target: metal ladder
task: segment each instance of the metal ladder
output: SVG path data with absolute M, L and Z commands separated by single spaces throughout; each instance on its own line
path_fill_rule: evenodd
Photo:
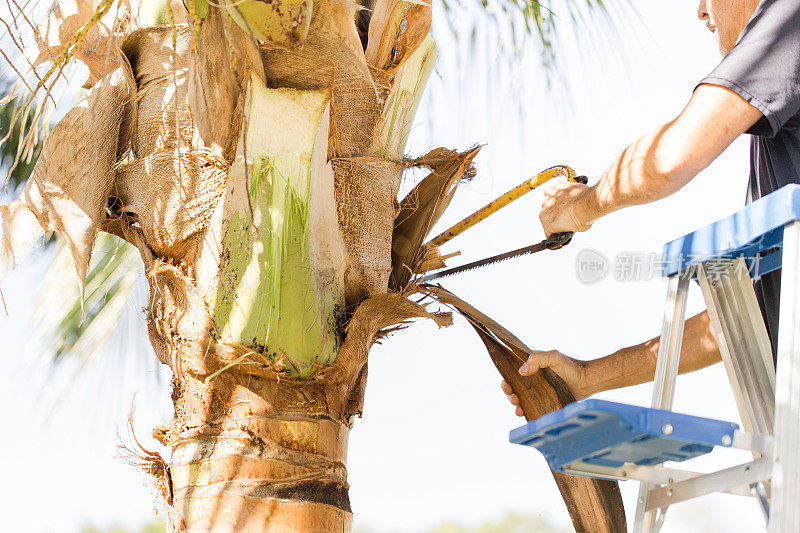
M 770 516 L 769 487 L 763 482 L 770 477 L 773 464 L 770 452 L 774 421 L 775 376 L 770 342 L 756 299 L 748 267 L 743 258 L 730 259 L 711 259 L 695 266 L 691 266 L 669 276 L 668 292 L 652 398 L 652 408 L 668 410 L 672 408 L 685 317 L 686 301 L 691 275 L 700 284 L 714 331 L 742 421 L 745 432 L 736 432 L 731 446 L 753 450 L 754 460 L 738 467 L 678 481 L 673 477 L 659 483 L 642 482 L 638 494 L 634 533 L 651 533 L 659 531 L 668 505 L 713 492 L 732 489 L 738 484 L 740 494 L 748 489 L 758 498 L 766 516 Z M 794 528 L 773 531 L 800 531 Z
M 752 204 L 738 213 L 668 244 L 664 252 L 665 273 L 668 278 L 668 291 L 652 399 L 653 408 L 671 409 L 679 360 L 689 282 L 693 277 L 699 283 L 745 431 L 741 436 L 741 447 L 753 451 L 754 461 L 738 467 L 677 482 L 655 483 L 641 482 L 633 533 L 658 532 L 668 505 L 745 481 L 759 501 L 767 518 L 769 533 L 800 533 L 800 453 L 797 446 L 800 428 L 800 290 L 800 186 L 788 186 Z M 751 279 L 782 267 L 777 373 L 777 383 L 770 342 L 754 291 Z
M 650 409 L 594 400 L 578 402 L 512 431 L 512 442 L 534 446 L 544 452 L 553 469 L 572 474 L 608 479 L 640 481 L 633 533 L 656 533 L 661 527 L 668 506 L 717 491 L 755 497 L 766 515 L 768 533 L 800 533 L 800 185 L 789 185 L 753 203 L 733 215 L 665 245 L 662 270 L 669 283 Z M 671 413 L 678 369 L 688 290 L 692 279 L 699 283 L 741 418 L 743 430 L 711 431 L 722 422 Z M 671 457 L 676 445 L 688 443 L 686 449 L 707 453 L 715 446 L 739 448 L 753 452 L 753 460 L 737 466 L 706 474 L 660 466 Z M 777 381 L 769 339 L 751 280 L 782 267 L 777 372 Z M 599 425 L 607 417 L 620 417 L 616 425 Z M 624 418 L 631 408 L 634 415 Z

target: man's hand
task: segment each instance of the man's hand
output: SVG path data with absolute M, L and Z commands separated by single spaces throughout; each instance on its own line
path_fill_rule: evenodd
M 590 187 L 578 184 L 560 182 L 546 187 L 540 218 L 546 234 L 586 231 L 599 218 L 624 207 L 652 202 L 674 193 L 704 169 L 740 135 L 745 132 L 764 115 L 734 92 L 719 86 L 704 84 L 696 88 L 690 101 L 678 117 L 641 138 L 621 153 L 598 183 Z
M 540 219 L 546 235 L 563 232 L 580 232 L 588 230 L 596 218 L 592 216 L 587 207 L 590 202 L 586 202 L 592 194 L 592 188 L 585 185 L 567 182 L 556 182 L 544 189 L 544 198 L 540 215 Z
M 573 359 L 555 350 L 549 351 L 533 351 L 528 359 L 519 369 L 519 373 L 524 376 L 529 376 L 543 368 L 551 368 L 566 384 L 577 399 L 585 398 L 593 393 L 586 379 L 586 366 L 584 362 Z M 516 414 L 522 417 L 524 413 L 519 405 L 519 399 L 513 392 L 509 384 L 503 381 L 501 386 L 503 391 L 507 394 L 511 403 L 516 406 Z

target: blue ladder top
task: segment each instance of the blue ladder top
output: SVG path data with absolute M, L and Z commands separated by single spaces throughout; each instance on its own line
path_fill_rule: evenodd
M 699 264 L 715 258 L 725 258 L 742 257 L 748 258 L 753 278 L 781 268 L 781 256 L 780 249 L 783 243 L 783 229 L 788 224 L 800 220 L 800 185 L 790 184 L 754 202 L 730 216 L 695 231 L 665 245 L 662 258 L 662 272 L 664 276 L 674 275 L 692 265 Z M 780 250 L 763 256 L 757 261 L 752 260 L 757 254 L 775 248 Z
M 543 453 L 553 470 L 562 471 L 565 466 L 578 462 L 607 467 L 620 467 L 627 463 L 647 466 L 656 465 L 669 461 L 682 461 L 708 453 L 717 445 L 727 447 L 731 445 L 737 424 L 667 411 L 593 399 L 587 399 L 554 411 L 511 431 L 509 439 L 512 443 L 534 447 Z

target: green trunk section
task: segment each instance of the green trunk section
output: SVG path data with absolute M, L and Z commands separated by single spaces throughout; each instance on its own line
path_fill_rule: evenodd
M 268 89 L 254 77 L 250 82 L 249 105 L 246 114 L 246 155 L 249 162 L 249 202 L 240 198 L 245 191 L 236 191 L 237 179 L 227 194 L 232 197 L 240 196 L 239 201 L 229 199 L 230 209 L 226 209 L 227 225 L 222 243 L 223 248 L 220 275 L 214 310 L 217 339 L 245 344 L 277 361 L 283 361 L 293 376 L 308 376 L 320 367 L 334 361 L 338 348 L 338 320 L 344 306 L 342 287 L 321 275 L 315 267 L 321 263 L 312 254 L 309 239 L 311 213 L 317 200 L 321 205 L 333 199 L 312 197 L 312 180 L 332 179 L 332 175 L 312 163 L 313 151 L 327 148 L 329 95 L 322 91 L 299 91 L 291 89 Z M 243 188 L 245 181 L 240 179 L 238 185 Z
M 393 160 L 397 160 L 402 157 L 415 115 L 428 80 L 438 58 L 437 48 L 432 38 L 429 34 L 423 42 L 414 52 L 403 65 L 397 74 L 398 78 L 395 82 L 385 104 L 383 114 L 377 126 L 377 134 L 370 151 L 376 155 Z

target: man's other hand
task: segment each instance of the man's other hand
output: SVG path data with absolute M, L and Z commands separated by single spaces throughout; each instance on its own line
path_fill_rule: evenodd
M 589 396 L 592 392 L 586 382 L 586 367 L 584 362 L 569 357 L 555 350 L 532 352 L 528 359 L 519 369 L 519 373 L 524 376 L 529 376 L 544 368 L 550 368 L 565 382 L 577 400 Z M 515 412 L 519 416 L 525 416 L 519 404 L 519 399 L 507 382 L 503 381 L 501 386 L 503 391 L 507 394 L 510 402 L 517 407 Z
M 540 219 L 546 235 L 563 232 L 580 232 L 588 230 L 591 226 L 595 218 L 589 215 L 587 207 L 589 203 L 585 200 L 593 193 L 592 188 L 585 185 L 568 182 L 557 182 L 545 188 Z

